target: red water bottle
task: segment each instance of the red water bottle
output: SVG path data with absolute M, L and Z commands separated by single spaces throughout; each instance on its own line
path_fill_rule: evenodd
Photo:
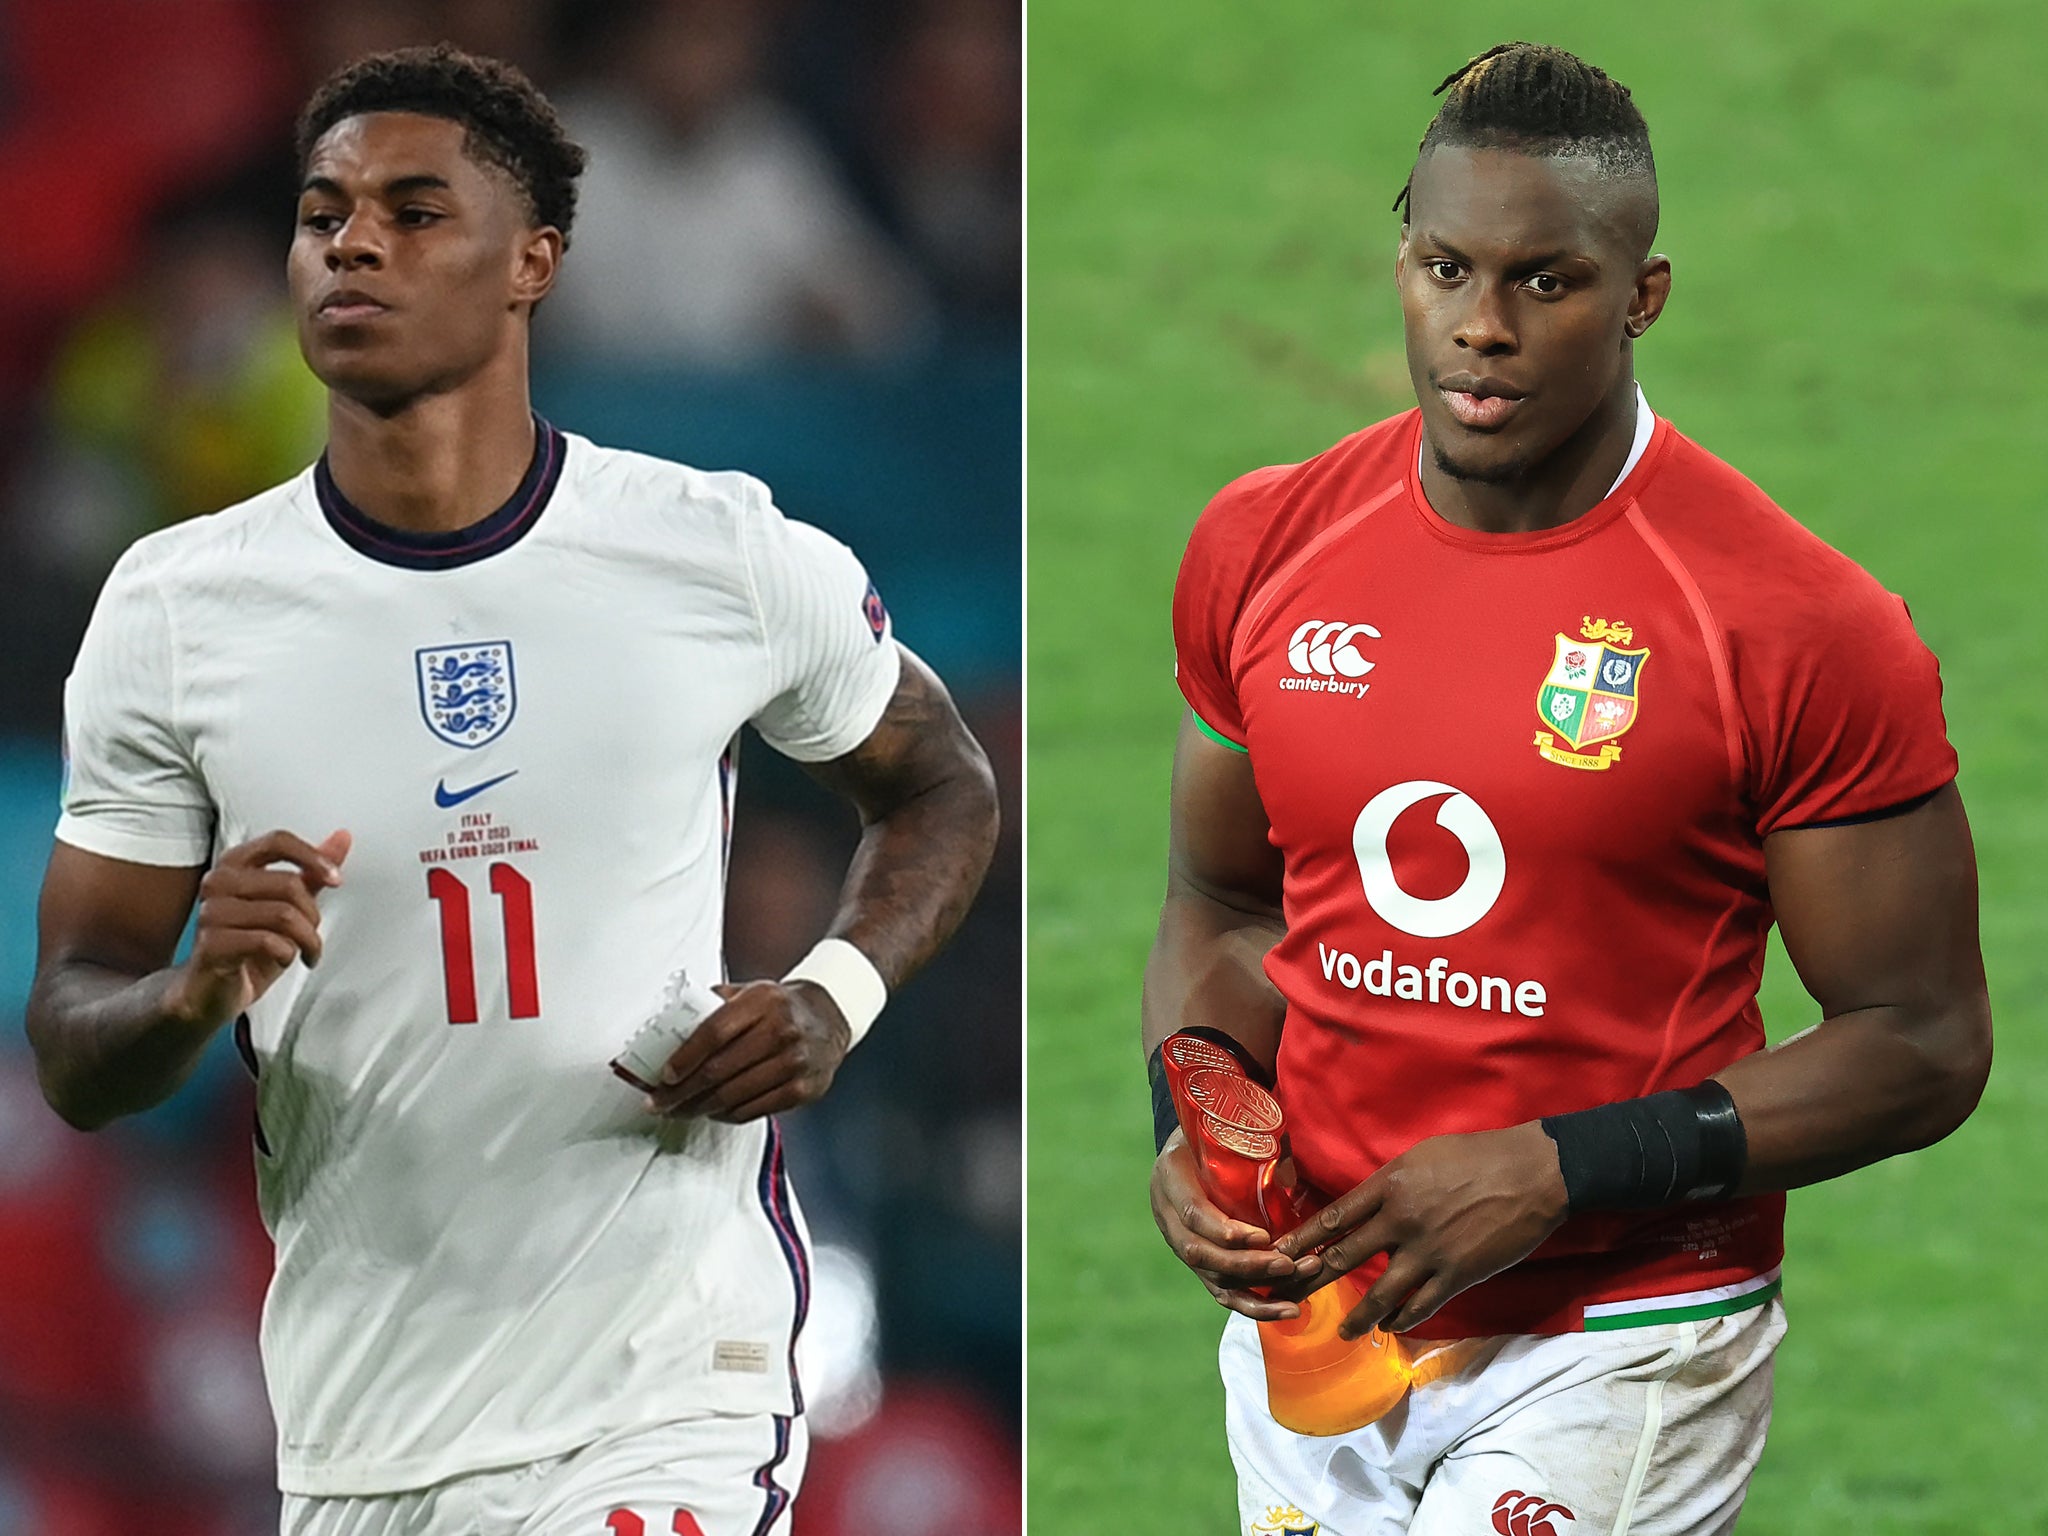
M 1281 1108 L 1230 1049 L 1202 1036 L 1183 1032 L 1168 1037 L 1161 1052 L 1183 1135 L 1197 1158 L 1199 1183 L 1209 1200 L 1233 1219 L 1263 1228 L 1276 1237 L 1311 1217 L 1325 1202 L 1291 1178 Z M 1337 1327 L 1365 1295 L 1365 1283 L 1347 1273 L 1301 1301 L 1297 1319 L 1258 1323 L 1271 1414 L 1277 1423 L 1296 1433 L 1324 1436 L 1348 1432 L 1376 1421 L 1400 1401 L 1410 1383 L 1409 1365 L 1400 1340 L 1376 1328 L 1359 1340 L 1343 1340 Z

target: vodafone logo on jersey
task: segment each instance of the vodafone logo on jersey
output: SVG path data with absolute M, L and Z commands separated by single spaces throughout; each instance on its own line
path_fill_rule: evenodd
M 1470 930 L 1492 910 L 1505 886 L 1507 864 L 1503 843 L 1493 822 L 1473 798 L 1440 781 L 1413 780 L 1392 786 L 1371 797 L 1354 822 L 1353 846 L 1365 898 L 1376 916 L 1402 933 L 1416 938 L 1440 939 Z M 1541 1018 L 1549 1001 L 1544 983 L 1458 969 L 1447 956 L 1398 955 L 1391 947 L 1365 955 L 1317 941 L 1324 981 L 1386 1000 Z M 1403 886 L 1395 870 L 1390 841 L 1396 821 L 1431 798 L 1441 796 L 1433 820 L 1455 838 L 1463 852 L 1464 868 L 1457 887 L 1443 895 L 1419 895 Z
M 1464 932 L 1483 918 L 1499 898 L 1506 880 L 1505 850 L 1495 825 L 1478 803 L 1452 786 L 1438 781 L 1416 780 L 1394 785 L 1371 798 L 1354 823 L 1353 844 L 1366 898 L 1376 914 L 1398 930 L 1417 937 L 1438 938 Z M 1435 822 L 1458 839 L 1469 863 L 1463 882 L 1450 895 L 1422 899 L 1404 890 L 1395 874 L 1387 845 L 1395 820 L 1419 802 L 1437 794 L 1447 796 L 1436 812 Z
M 1381 632 L 1369 624 L 1340 621 L 1308 620 L 1295 628 L 1287 649 L 1288 661 L 1296 676 L 1280 678 L 1281 690 L 1363 698 L 1370 685 L 1362 680 L 1376 665 L 1359 650 L 1360 641 L 1382 639 Z

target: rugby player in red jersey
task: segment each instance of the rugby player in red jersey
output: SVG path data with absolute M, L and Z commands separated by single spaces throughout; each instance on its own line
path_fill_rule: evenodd
M 1272 1069 L 1300 1177 L 1330 1201 L 1319 1217 L 1285 1235 L 1227 1219 L 1203 1197 L 1166 1102 L 1151 1199 L 1161 1232 L 1233 1316 L 1221 1352 L 1244 1528 L 1338 1533 L 1717 1533 L 1733 1526 L 1769 1420 L 1772 1354 L 1780 1337 L 1783 1192 L 1940 1140 L 1974 1108 L 1990 1067 L 1991 1028 L 1977 935 L 1975 866 L 1934 664 L 1897 597 L 1790 519 L 1751 483 L 1652 414 L 1634 380 L 1633 349 L 1667 302 L 1672 266 L 1651 252 L 1659 206 L 1647 131 L 1625 88 L 1566 52 L 1516 42 L 1454 74 L 1408 182 L 1396 274 L 1418 409 L 1362 430 L 1307 462 L 1255 471 L 1220 492 L 1193 531 L 1173 603 L 1179 683 L 1190 707 L 1176 748 L 1167 900 L 1146 978 L 1144 1046 L 1190 1024 L 1227 1030 Z M 1364 1429 L 1322 1438 L 1289 1433 L 1269 1416 L 1254 1320 L 1290 1317 L 1300 1296 L 1351 1268 L 1371 1281 L 1346 1330 L 1394 1329 L 1423 1368 L 1404 1405 Z M 1825 1022 L 1768 1051 L 1755 996 L 1773 920 Z

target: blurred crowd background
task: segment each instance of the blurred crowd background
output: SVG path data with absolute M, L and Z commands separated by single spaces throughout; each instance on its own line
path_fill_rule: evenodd
M 1004 779 L 1006 838 L 982 900 L 950 952 L 897 1001 L 822 1104 L 788 1122 L 794 1171 L 818 1245 L 811 1348 L 815 1445 L 797 1536 L 974 1536 L 1018 1530 L 1020 1147 L 1019 569 L 1020 17 L 1011 0 L 0 0 L 0 390 L 0 1536 L 253 1536 L 274 1531 L 273 1444 L 254 1337 L 270 1252 L 254 1210 L 248 1087 L 226 1046 L 162 1109 L 91 1137 L 69 1131 L 41 1102 L 19 1021 L 33 965 L 33 902 L 56 811 L 61 683 L 105 571 L 135 537 L 288 479 L 320 452 L 324 395 L 299 360 L 282 278 L 296 187 L 289 124 L 314 83 L 364 52 L 443 39 L 517 62 L 547 91 L 592 157 L 562 284 L 536 323 L 536 404 L 557 424 L 610 444 L 761 474 L 786 509 L 847 539 L 868 561 L 906 639 L 946 675 Z M 746 756 L 729 913 L 732 974 L 780 974 L 823 929 L 856 827 L 797 772 L 758 746 Z

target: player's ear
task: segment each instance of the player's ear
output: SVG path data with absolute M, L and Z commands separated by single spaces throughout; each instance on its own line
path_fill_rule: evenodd
M 550 225 L 528 230 L 517 244 L 510 297 L 514 304 L 536 305 L 551 289 L 558 274 L 565 243 L 561 231 Z
M 1654 254 L 1645 258 L 1639 267 L 1629 309 L 1624 322 L 1625 335 L 1631 340 L 1641 337 L 1660 315 L 1670 292 L 1672 274 L 1671 263 L 1667 257 Z

